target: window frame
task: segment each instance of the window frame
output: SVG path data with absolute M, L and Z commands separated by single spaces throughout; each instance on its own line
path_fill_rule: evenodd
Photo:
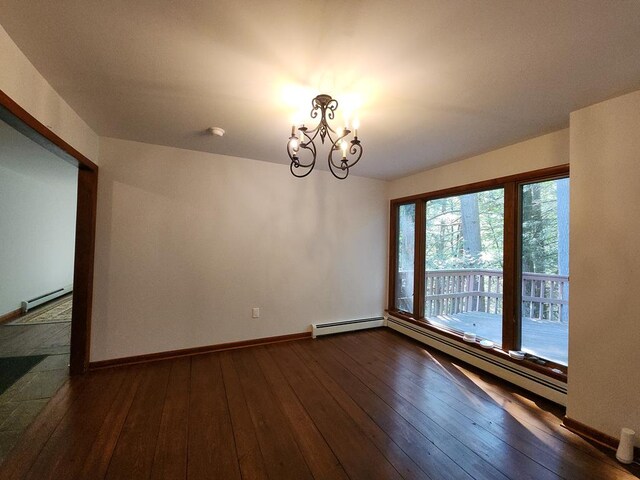
M 521 293 L 521 256 L 522 252 L 521 239 L 522 211 L 520 194 L 522 185 L 532 183 L 570 177 L 569 163 L 547 168 L 419 194 L 390 200 L 390 223 L 388 305 L 387 312 L 392 315 L 462 342 L 462 333 L 438 324 L 433 324 L 424 318 L 425 299 L 424 288 L 425 276 L 426 202 L 437 199 L 458 195 L 462 195 L 500 188 L 504 189 L 503 313 L 502 322 L 502 347 L 484 351 L 498 356 L 566 382 L 568 367 L 545 359 L 547 363 L 543 366 L 527 361 L 514 361 L 508 354 L 508 350 L 519 350 L 521 346 L 521 317 L 520 313 Z M 395 307 L 395 294 L 397 270 L 399 206 L 409 204 L 415 204 L 414 305 L 413 313 L 400 311 Z M 472 347 L 481 348 L 478 344 L 466 344 Z

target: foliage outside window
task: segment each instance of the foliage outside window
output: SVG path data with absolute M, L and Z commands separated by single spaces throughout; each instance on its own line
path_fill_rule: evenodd
M 525 184 L 520 186 L 521 224 L 521 266 L 522 278 L 520 295 L 522 324 L 521 341 L 521 348 L 530 353 L 566 365 L 568 361 L 568 333 L 569 311 L 568 306 L 569 284 L 569 178 Z
M 540 358 L 537 363 L 567 366 L 569 271 L 569 190 L 568 167 L 564 166 L 468 186 L 392 201 L 392 233 L 395 237 L 390 302 L 390 311 L 404 312 L 412 318 L 457 334 L 472 332 L 479 338 L 490 340 L 505 351 L 521 349 Z
M 401 205 L 398 210 L 398 236 L 397 261 L 398 269 L 396 277 L 397 280 L 395 304 L 398 310 L 406 312 L 412 312 L 414 308 L 414 283 L 415 237 L 415 204 L 409 204 L 407 205 Z
M 464 332 L 471 332 L 498 345 L 502 345 L 502 302 L 504 223 L 504 189 L 491 190 L 430 200 L 426 201 L 425 280 L 425 317 L 433 324 Z

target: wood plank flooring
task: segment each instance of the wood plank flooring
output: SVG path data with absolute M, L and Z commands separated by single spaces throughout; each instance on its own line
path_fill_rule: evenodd
M 561 426 L 561 408 L 384 328 L 323 338 L 261 346 L 131 366 L 100 370 L 67 382 L 28 429 L 0 469 L 0 479 L 332 479 L 631 479 L 640 472 L 637 464 L 627 469 L 615 461 L 611 452 L 598 449 Z

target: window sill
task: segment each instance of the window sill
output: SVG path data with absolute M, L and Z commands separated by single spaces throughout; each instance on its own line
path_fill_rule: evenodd
M 397 311 L 385 310 L 388 314 L 405 321 L 434 332 L 459 342 L 465 346 L 499 358 L 502 360 L 536 372 L 564 383 L 568 382 L 567 381 L 568 370 L 566 366 L 547 361 L 547 365 L 540 365 L 525 358 L 524 360 L 517 360 L 510 357 L 508 353 L 500 348 L 496 347 L 490 349 L 484 348 L 479 345 L 479 341 L 471 342 L 464 341 L 461 334 L 453 330 L 434 325 L 425 320 L 417 320 L 405 313 Z M 560 373 L 553 370 L 555 369 L 560 370 Z

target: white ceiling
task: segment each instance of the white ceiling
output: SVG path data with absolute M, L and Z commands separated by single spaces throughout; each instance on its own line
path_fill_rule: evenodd
M 24 53 L 70 105 L 100 135 L 288 164 L 285 148 L 293 113 L 309 106 L 314 93 L 329 93 L 350 110 L 356 107 L 365 154 L 352 174 L 391 179 L 568 126 L 569 112 L 616 95 L 640 88 L 640 0 L 442 0 L 438 1 L 278 0 L 171 1 L 155 0 L 0 0 L 0 22 Z M 209 126 L 222 126 L 228 133 L 223 139 L 203 134 Z

